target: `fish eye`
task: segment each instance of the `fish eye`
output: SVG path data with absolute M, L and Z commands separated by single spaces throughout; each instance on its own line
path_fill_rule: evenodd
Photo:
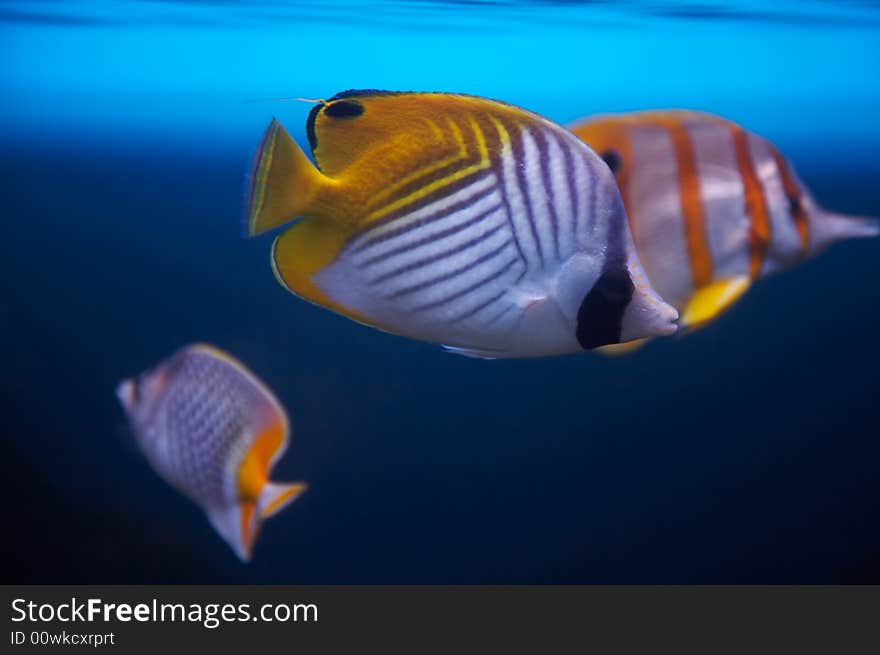
M 615 150 L 609 149 L 600 154 L 600 156 L 612 172 L 616 174 L 622 162 L 622 159 L 619 153 Z
M 788 195 L 789 206 L 789 210 L 791 214 L 796 214 L 803 210 L 802 203 L 800 196 L 796 195 Z
M 335 118 L 351 118 L 359 116 L 364 113 L 364 108 L 362 104 L 353 100 L 340 100 L 332 102 L 325 106 L 323 113 L 328 116 Z

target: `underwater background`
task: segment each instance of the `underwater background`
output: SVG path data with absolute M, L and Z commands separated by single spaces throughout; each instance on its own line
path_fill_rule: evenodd
M 268 238 L 240 238 L 245 177 L 253 150 L 272 115 L 304 146 L 308 104 L 277 98 L 324 98 L 349 88 L 456 91 L 503 99 L 564 123 L 594 113 L 681 106 L 719 113 L 776 142 L 823 205 L 840 212 L 880 215 L 880 2 L 393 2 L 228 1 L 195 2 L 0 2 L 0 188 L 3 222 L 0 258 L 0 439 L 5 525 L 0 555 L 3 582 L 150 583 L 880 583 L 880 441 L 877 423 L 880 382 L 880 241 L 847 241 L 793 270 L 761 282 L 716 323 L 690 336 L 656 341 L 631 357 L 574 356 L 520 361 L 474 361 L 361 326 L 292 297 L 272 278 Z M 272 477 L 309 482 L 310 491 L 265 525 L 250 565 L 240 564 L 197 508 L 157 478 L 137 448 L 112 390 L 121 378 L 140 372 L 192 340 L 211 342 L 240 358 L 272 387 L 292 416 L 292 444 Z

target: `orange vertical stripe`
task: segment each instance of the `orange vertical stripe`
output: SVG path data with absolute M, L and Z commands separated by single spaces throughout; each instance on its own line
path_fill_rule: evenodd
M 777 148 L 771 145 L 771 151 L 777 166 L 790 207 L 790 212 L 800 239 L 802 252 L 806 254 L 809 247 L 809 228 L 806 213 L 801 201 L 801 190 L 792 175 L 785 160 Z
M 771 236 L 771 229 L 766 201 L 762 186 L 752 163 L 748 143 L 748 136 L 745 130 L 736 125 L 731 125 L 731 130 L 738 168 L 744 185 L 745 210 L 750 219 L 749 243 L 750 253 L 750 278 L 755 279 L 760 273 Z
M 633 161 L 633 154 L 630 140 L 629 127 L 632 121 L 616 117 L 608 117 L 598 120 L 592 120 L 572 126 L 571 131 L 588 145 L 602 158 L 610 151 L 616 152 L 620 159 L 620 166 L 614 173 L 625 207 L 630 230 L 634 237 L 637 233 L 638 225 L 634 223 L 633 204 L 630 197 L 630 173 Z
M 657 122 L 668 131 L 674 147 L 678 170 L 679 193 L 684 222 L 684 233 L 690 261 L 694 287 L 698 288 L 711 282 L 713 273 L 713 264 L 709 246 L 700 187 L 700 181 L 694 148 L 686 127 L 677 119 L 659 117 Z

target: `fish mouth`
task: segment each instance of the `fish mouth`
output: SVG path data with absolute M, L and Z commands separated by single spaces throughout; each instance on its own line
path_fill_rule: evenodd
M 115 393 L 121 404 L 126 411 L 130 411 L 134 403 L 134 390 L 135 384 L 132 379 L 124 379 L 116 386 Z
M 679 312 L 672 306 L 666 302 L 650 287 L 642 287 L 637 289 L 630 304 L 627 308 L 624 316 L 620 341 L 624 342 L 640 338 L 670 336 L 678 330 Z

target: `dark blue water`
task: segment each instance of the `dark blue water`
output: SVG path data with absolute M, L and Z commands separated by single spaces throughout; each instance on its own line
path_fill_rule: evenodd
M 659 341 L 629 359 L 587 355 L 529 361 L 476 362 L 363 327 L 293 298 L 275 282 L 268 264 L 269 240 L 239 238 L 244 176 L 252 150 L 271 115 L 278 116 L 301 142 L 308 105 L 270 100 L 289 96 L 326 97 L 349 87 L 461 91 L 505 99 L 564 122 L 595 112 L 680 106 L 722 113 L 777 142 L 824 205 L 839 211 L 880 214 L 880 86 L 880 9 L 876 3 L 619 3 L 476 3 L 0 2 L 0 181 L 4 235 L 0 249 L 0 424 L 4 498 L 3 581 L 378 583 L 880 582 L 880 443 L 877 426 L 880 308 L 877 240 L 843 244 L 797 269 L 762 282 L 720 322 L 687 338 Z M 241 358 L 275 390 L 293 416 L 293 442 L 274 477 L 310 482 L 308 494 L 266 524 L 251 565 L 241 565 L 196 509 L 152 474 L 134 444 L 112 391 L 116 383 L 193 340 L 212 342 Z

